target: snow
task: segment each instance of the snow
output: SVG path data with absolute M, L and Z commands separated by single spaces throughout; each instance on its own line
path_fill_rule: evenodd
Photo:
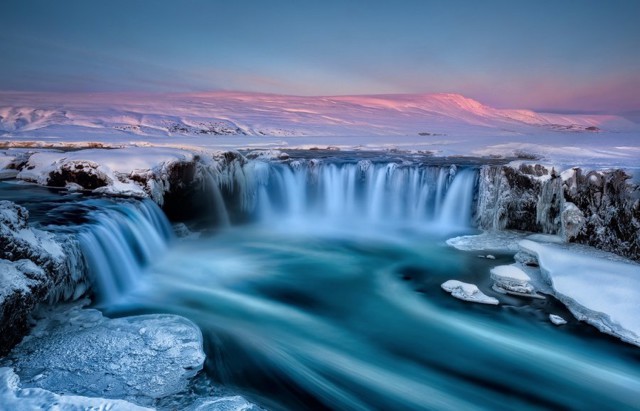
M 155 192 L 166 188 L 162 180 L 166 175 L 166 168 L 174 163 L 194 161 L 195 154 L 189 151 L 172 148 L 150 147 L 129 147 L 125 149 L 89 149 L 67 152 L 52 151 L 38 152 L 30 156 L 26 167 L 18 173 L 17 178 L 42 185 L 47 185 L 52 173 L 85 174 L 96 180 L 100 187 L 91 187 L 95 193 L 141 197 L 152 196 L 161 202 L 162 194 Z M 144 184 L 140 182 L 146 180 L 151 183 L 155 175 L 162 182 L 154 184 Z M 79 190 L 73 181 L 66 183 L 71 190 Z
M 534 292 L 534 288 L 531 284 L 531 278 L 522 269 L 518 264 L 493 267 L 490 271 L 491 278 L 495 283 L 495 288 L 497 291 L 511 293 L 518 295 L 535 296 Z
M 40 282 L 46 281 L 46 275 L 42 269 L 29 260 L 24 259 L 13 262 L 11 261 L 0 259 L 0 311 L 6 298 L 15 293 L 19 292 L 25 295 L 31 292 L 31 288 L 36 286 Z
M 578 319 L 586 321 L 604 332 L 617 336 L 625 341 L 640 346 L 640 283 L 640 265 L 609 254 L 585 247 L 564 246 L 553 244 L 544 244 L 524 239 L 519 244 L 521 250 L 536 257 L 542 274 L 553 289 L 557 298 L 563 302 Z
M 476 285 L 454 280 L 449 280 L 441 284 L 442 289 L 451 294 L 454 297 L 466 301 L 479 303 L 493 305 L 498 305 L 499 301 L 497 299 L 488 296 L 481 292 Z
M 518 251 L 518 242 L 526 236 L 526 233 L 510 231 L 487 231 L 477 235 L 468 235 L 451 238 L 446 241 L 448 245 L 462 251 L 489 251 L 509 253 L 514 253 Z M 488 255 L 484 258 L 490 258 Z
M 140 145 L 167 146 L 188 146 L 224 149 L 256 149 L 329 148 L 371 150 L 393 149 L 432 152 L 440 155 L 511 156 L 527 153 L 542 156 L 556 164 L 606 166 L 614 165 L 637 170 L 640 150 L 627 149 L 638 146 L 638 125 L 620 117 L 608 115 L 559 115 L 520 110 L 495 109 L 463 96 L 452 94 L 304 97 L 228 92 L 155 95 L 135 94 L 70 94 L 1 92 L 0 97 L 4 106 L 0 108 L 0 134 L 4 130 L 5 147 L 20 145 L 63 148 L 79 144 L 112 147 Z M 589 131 L 586 127 L 597 127 L 599 131 Z
M 559 325 L 558 326 L 562 325 L 567 324 L 567 321 L 563 318 L 559 316 L 554 314 L 550 314 L 549 316 L 549 320 L 555 325 Z
M 4 365 L 14 367 L 26 387 L 41 388 L 60 394 L 79 394 L 98 397 L 123 399 L 142 405 L 149 405 L 155 399 L 179 392 L 185 389 L 188 379 L 194 376 L 202 368 L 205 356 L 202 347 L 202 336 L 200 330 L 189 320 L 173 315 L 156 314 L 110 319 L 104 318 L 98 310 L 83 309 L 81 304 L 44 309 L 41 318 L 28 336 L 2 361 Z
M 71 395 L 59 395 L 47 390 L 38 388 L 20 388 L 20 379 L 11 368 L 4 367 L 0 369 L 0 410 L 40 410 L 63 411 L 105 410 L 116 411 L 136 411 L 151 410 L 148 408 L 144 408 L 122 400 L 112 400 Z
M 527 282 L 531 280 L 529 276 L 516 265 L 505 265 L 501 266 L 498 266 L 491 269 L 491 273 L 495 276 L 504 279 L 518 281 L 523 282 Z

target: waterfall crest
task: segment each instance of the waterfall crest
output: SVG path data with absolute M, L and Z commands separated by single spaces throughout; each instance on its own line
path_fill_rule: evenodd
M 83 227 L 79 234 L 80 245 L 100 303 L 114 302 L 121 295 L 135 286 L 143 270 L 155 257 L 160 255 L 165 251 L 172 236 L 171 226 L 161 209 L 149 199 L 141 202 L 111 203 L 91 212 L 92 222 Z
M 276 220 L 319 222 L 334 224 L 354 223 L 375 224 L 383 223 L 402 224 L 438 223 L 442 226 L 466 227 L 470 224 L 477 170 L 450 166 L 432 166 L 363 160 L 355 162 L 325 162 L 317 160 L 296 160 L 289 162 L 268 162 L 256 160 L 246 163 L 243 167 L 218 179 L 223 189 L 237 199 L 236 206 L 255 220 L 265 222 Z M 228 215 L 227 210 L 218 212 Z M 221 206 L 221 201 L 216 201 L 217 206 Z

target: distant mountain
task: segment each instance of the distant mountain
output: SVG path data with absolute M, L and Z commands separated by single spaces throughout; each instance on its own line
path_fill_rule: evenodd
M 638 128 L 637 124 L 622 117 L 611 115 L 571 115 L 540 113 L 529 110 L 496 109 L 458 94 L 417 94 L 305 97 L 235 92 L 223 92 L 176 94 L 105 93 L 93 94 L 65 94 L 0 92 L 0 137 L 42 137 L 131 135 L 136 136 L 204 136 L 227 135 L 312 136 L 419 135 L 426 137 L 453 134 L 534 134 L 541 131 L 574 132 L 625 131 Z

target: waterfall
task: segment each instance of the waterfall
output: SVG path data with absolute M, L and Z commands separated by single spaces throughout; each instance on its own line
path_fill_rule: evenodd
M 156 204 L 149 200 L 138 202 L 130 202 L 102 204 L 99 209 L 91 212 L 92 222 L 81 228 L 79 235 L 79 241 L 98 299 L 102 303 L 112 302 L 125 292 L 135 287 L 143 270 L 154 258 L 166 251 L 168 243 L 172 236 L 171 226 L 165 216 Z
M 372 224 L 385 223 L 438 223 L 442 226 L 461 227 L 468 226 L 470 222 L 476 176 L 476 170 L 450 166 L 437 166 L 388 162 L 373 162 L 369 160 L 324 162 L 316 160 L 297 160 L 289 162 L 269 162 L 257 160 L 248 162 L 241 173 L 234 173 L 233 177 L 242 180 L 231 184 L 225 183 L 226 187 L 233 186 L 238 192 L 234 196 L 241 199 L 239 206 L 243 212 L 262 222 L 285 220 L 339 225 L 354 223 Z

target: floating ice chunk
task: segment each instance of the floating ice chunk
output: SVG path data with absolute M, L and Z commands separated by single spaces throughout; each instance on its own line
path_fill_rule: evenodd
M 503 290 L 509 293 L 513 293 L 519 295 L 534 295 L 534 288 L 530 283 L 531 279 L 521 268 L 514 264 L 515 265 L 508 265 L 498 266 L 491 269 L 491 279 L 494 281 L 498 291 L 502 291 Z
M 467 301 L 493 305 L 498 305 L 499 301 L 497 299 L 488 296 L 481 292 L 476 285 L 462 282 L 455 280 L 448 280 L 441 285 L 442 289 L 449 293 L 456 298 Z
M 550 321 L 555 325 L 562 325 L 567 324 L 567 321 L 563 318 L 559 316 L 554 314 L 550 314 L 549 317 Z
M 493 260 L 495 260 L 496 257 L 494 255 L 488 254 L 487 254 L 485 258 Z
M 620 261 L 619 257 L 611 256 L 607 253 L 579 246 L 571 247 L 553 244 L 542 244 L 528 240 L 522 240 L 519 244 L 522 251 L 536 257 L 542 274 L 553 289 L 556 297 L 566 305 L 576 318 L 588 322 L 603 332 L 616 336 L 627 342 L 640 346 L 640 283 L 640 265 L 629 261 Z
M 5 359 L 14 366 L 25 387 L 46 389 L 60 394 L 80 394 L 99 397 L 124 399 L 142 405 L 151 405 L 154 399 L 176 393 L 184 389 L 188 380 L 202 368 L 205 356 L 202 347 L 202 336 L 200 330 L 189 320 L 173 315 L 147 315 L 110 319 L 104 318 L 98 310 L 82 309 L 79 304 L 70 307 L 49 309 L 27 337 Z
M 58 395 L 50 391 L 38 388 L 20 388 L 20 379 L 11 368 L 0 368 L 0 410 L 49 410 L 72 411 L 95 410 L 126 411 L 136 411 L 151 410 L 148 408 L 144 408 L 122 400 L 118 400 L 68 395 Z
M 447 240 L 446 243 L 450 246 L 462 251 L 483 251 L 506 252 L 518 252 L 518 242 L 526 236 L 526 234 L 517 232 L 505 231 L 488 231 L 478 235 L 470 235 L 455 237 Z M 486 255 L 485 258 L 491 258 Z
M 184 410 L 186 411 L 258 411 L 262 409 L 249 402 L 241 396 L 228 396 L 230 397 L 214 398 L 203 398 L 199 399 L 189 407 Z

